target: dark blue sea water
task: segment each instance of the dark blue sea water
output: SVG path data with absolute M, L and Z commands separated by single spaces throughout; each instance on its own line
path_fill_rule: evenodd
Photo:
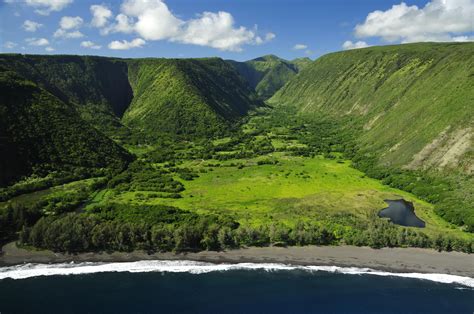
M 369 275 L 354 275 L 320 272 L 311 273 L 299 270 L 269 272 L 261 270 L 232 270 L 223 272 L 213 272 L 202 274 L 149 272 L 151 273 L 103 273 L 61 276 L 36 277 L 19 280 L 8 279 L 0 280 L 0 314 L 15 313 L 431 313 L 463 313 L 472 314 L 474 310 L 474 289 L 452 284 L 446 284 L 423 280 Z

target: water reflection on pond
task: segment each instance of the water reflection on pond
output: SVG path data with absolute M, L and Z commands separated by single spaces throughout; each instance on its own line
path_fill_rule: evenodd
M 418 218 L 414 212 L 414 207 L 412 202 L 408 202 L 402 199 L 398 200 L 384 200 L 389 206 L 381 210 L 378 215 L 384 218 L 389 218 L 391 222 L 399 225 L 423 228 L 425 227 L 425 222 Z

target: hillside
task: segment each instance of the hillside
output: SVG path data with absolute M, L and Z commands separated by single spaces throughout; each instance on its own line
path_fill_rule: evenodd
M 196 136 L 211 136 L 225 131 L 249 110 L 260 105 L 256 95 L 231 66 L 220 59 L 167 60 L 163 59 L 120 59 L 84 56 L 50 56 L 5 54 L 0 56 L 0 66 L 2 95 L 2 128 L 1 132 L 3 157 L 0 177 L 1 185 L 32 173 L 39 166 L 49 170 L 42 171 L 42 176 L 59 169 L 82 167 L 107 167 L 113 164 L 121 164 L 131 157 L 108 138 L 122 138 L 132 133 L 139 137 L 142 132 L 153 138 L 166 134 L 190 138 Z
M 362 134 L 358 140 L 363 150 L 376 157 L 380 165 L 400 167 L 411 169 L 457 170 L 463 173 L 474 173 L 474 153 L 473 149 L 474 125 L 474 43 L 459 43 L 445 44 L 424 43 L 368 48 L 334 53 L 321 57 L 296 76 L 270 99 L 272 104 L 294 106 L 302 113 L 324 112 L 336 116 L 351 116 L 363 127 Z
M 15 72 L 52 94 L 62 101 L 75 107 L 83 119 L 89 122 L 99 129 L 111 135 L 122 127 L 120 119 L 131 100 L 133 96 L 127 77 L 127 64 L 123 61 L 111 58 L 84 56 L 62 56 L 18 55 L 0 55 L 0 66 Z
M 30 81 L 26 80 L 15 73 L 7 71 L 0 71 L 0 153 L 2 157 L 0 161 L 0 187 L 24 175 L 28 175 L 33 172 L 38 175 L 44 175 L 52 171 L 59 171 L 64 170 L 79 176 L 93 169 L 97 170 L 107 167 L 122 169 L 132 157 L 122 148 L 80 118 L 78 113 L 59 99 Z
M 278 90 L 284 85 L 301 70 L 309 65 L 312 61 L 308 58 L 301 58 L 290 61 L 285 60 L 273 55 L 268 55 L 244 62 L 229 61 L 237 70 L 249 83 L 255 90 L 262 99 L 268 99 Z
M 113 137 L 133 131 L 129 127 L 137 129 L 155 137 L 163 133 L 174 135 L 198 136 L 214 134 L 225 129 L 250 109 L 261 105 L 254 92 L 232 67 L 220 59 L 122 59 L 86 56 L 51 56 L 6 54 L 0 56 L 0 65 L 3 69 L 12 71 L 33 82 L 65 103 L 75 108 L 83 119 L 108 135 Z
M 123 122 L 130 127 L 140 129 L 151 135 L 163 132 L 171 134 L 186 136 L 196 135 L 201 136 L 206 135 L 210 136 L 227 129 L 232 122 L 243 116 L 251 109 L 260 105 L 256 95 L 231 66 L 222 60 L 217 58 L 208 59 L 148 59 L 128 60 L 130 84 L 133 90 L 134 97 L 123 118 Z
M 446 129 L 446 147 L 451 148 L 452 130 L 464 130 L 470 137 L 472 118 L 472 58 L 470 45 L 409 45 L 398 47 L 385 47 L 328 55 L 313 63 L 304 59 L 295 61 L 303 70 L 296 75 L 296 65 L 269 55 L 244 64 L 250 72 L 248 78 L 228 62 L 217 58 L 197 59 L 122 59 L 91 57 L 3 55 L 0 60 L 0 146 L 2 157 L 0 165 L 0 243 L 17 239 L 25 245 L 62 252 L 151 250 L 166 251 L 212 250 L 255 245 L 324 245 L 349 244 L 374 247 L 411 246 L 471 252 L 474 228 L 472 179 L 458 174 L 433 177 L 422 171 L 402 171 L 400 167 L 412 167 L 393 146 L 407 144 L 402 153 L 417 155 L 408 149 L 426 145 L 437 128 Z M 398 225 L 378 216 L 386 201 L 400 198 L 412 203 L 424 227 Z M 258 76 L 258 86 L 264 83 L 273 88 L 286 84 L 271 100 L 274 106 L 267 106 L 252 88 L 251 74 Z M 463 147 L 471 142 L 457 146 L 456 162 L 443 167 L 465 170 L 472 157 Z M 377 167 L 373 158 L 378 164 L 398 167 Z M 135 154 L 134 158 L 121 145 Z

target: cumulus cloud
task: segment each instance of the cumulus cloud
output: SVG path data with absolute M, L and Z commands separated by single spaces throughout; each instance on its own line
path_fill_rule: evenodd
M 82 41 L 80 45 L 81 47 L 93 49 L 100 49 L 101 47 L 102 46 L 98 45 L 91 41 Z
M 108 21 L 112 16 L 112 11 L 107 7 L 103 5 L 91 5 L 90 8 L 91 13 L 93 16 L 91 23 L 92 26 L 95 27 L 100 28 L 105 26 L 109 22 Z
M 355 28 L 355 35 L 360 38 L 375 37 L 380 37 L 386 41 L 391 42 L 400 41 L 404 43 L 410 42 L 427 41 L 452 41 L 456 38 L 461 38 L 457 35 L 474 31 L 474 0 L 433 0 L 421 8 L 415 5 L 409 6 L 403 2 L 385 11 L 378 10 L 368 14 L 364 23 L 358 24 Z
M 258 45 L 270 41 L 275 38 L 275 34 L 271 33 L 267 33 L 263 38 L 257 34 L 256 29 L 251 29 L 241 26 L 236 26 L 233 16 L 230 13 L 221 11 L 216 13 L 212 12 L 204 12 L 192 19 L 187 20 L 183 20 L 174 15 L 162 0 L 125 0 L 121 6 L 121 13 L 117 15 L 114 22 L 102 28 L 101 32 L 103 35 L 111 33 L 135 33 L 145 40 L 167 40 L 187 44 L 191 44 L 216 48 L 221 50 L 234 51 L 241 51 L 243 45 L 248 44 Z
M 135 31 L 142 37 L 148 40 L 157 40 L 166 39 L 177 35 L 180 31 L 180 27 L 184 22 L 177 18 L 170 11 L 165 3 L 159 0 L 127 0 L 122 4 L 121 9 L 122 13 L 127 16 L 136 18 L 137 20 L 134 26 Z
M 213 13 L 211 12 L 205 12 L 197 18 L 186 22 L 180 33 L 169 40 L 189 44 L 213 47 L 221 50 L 236 51 L 242 51 L 241 46 L 245 44 L 260 44 L 262 40 L 258 38 L 254 32 L 243 27 L 234 27 L 234 20 L 231 14 L 224 12 Z
M 83 20 L 81 17 L 77 16 L 75 17 L 65 16 L 63 17 L 62 17 L 59 23 L 60 27 L 53 35 L 56 38 L 63 38 L 67 39 L 80 38 L 84 36 L 78 29 L 82 26 L 83 22 Z
M 304 50 L 308 48 L 308 46 L 304 44 L 297 44 L 292 48 L 295 50 Z
M 256 36 L 254 42 L 250 44 L 260 45 L 270 41 L 277 37 L 276 36 L 274 33 L 268 32 L 263 38 L 260 36 Z
M 127 50 L 133 48 L 139 48 L 143 46 L 146 42 L 142 39 L 140 38 L 136 38 L 135 40 L 129 41 L 124 40 L 120 41 L 113 41 L 109 43 L 108 48 L 114 50 Z
M 55 38 L 59 38 L 70 39 L 80 38 L 84 37 L 84 34 L 77 30 L 73 31 L 69 31 L 62 29 L 57 29 L 53 35 Z
M 74 1 L 72 0 L 5 0 L 6 3 L 23 3 L 29 6 L 36 8 L 35 13 L 42 15 L 48 15 L 52 12 L 56 11 L 56 12 L 60 11 L 66 7 Z
M 62 29 L 67 30 L 76 29 L 83 25 L 83 20 L 82 18 L 78 16 L 74 17 L 69 16 L 65 16 L 63 17 L 62 17 L 59 24 Z
M 16 47 L 17 45 L 17 44 L 11 41 L 8 41 L 4 43 L 3 47 L 7 49 L 12 49 Z
M 363 41 L 351 42 L 353 41 L 345 41 L 342 46 L 342 48 L 345 50 L 356 49 L 368 47 L 370 46 L 365 42 Z
M 24 40 L 30 45 L 35 46 L 45 46 L 49 45 L 49 41 L 45 38 L 28 38 Z
M 25 20 L 22 26 L 25 31 L 32 32 L 36 32 L 39 28 L 43 26 L 44 25 L 30 20 Z
M 47 47 L 44 49 L 48 52 L 52 52 L 56 50 L 52 47 Z
M 116 20 L 116 24 L 114 24 L 113 29 L 114 32 L 130 33 L 134 31 L 133 22 L 133 20 L 124 14 L 118 14 L 115 20 Z

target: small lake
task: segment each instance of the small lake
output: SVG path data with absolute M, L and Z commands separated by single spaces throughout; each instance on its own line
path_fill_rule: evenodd
M 389 218 L 392 223 L 405 226 L 424 228 L 426 223 L 416 216 L 414 209 L 413 203 L 401 199 L 399 200 L 384 200 L 389 206 L 383 209 L 379 212 L 378 216 L 384 218 Z

